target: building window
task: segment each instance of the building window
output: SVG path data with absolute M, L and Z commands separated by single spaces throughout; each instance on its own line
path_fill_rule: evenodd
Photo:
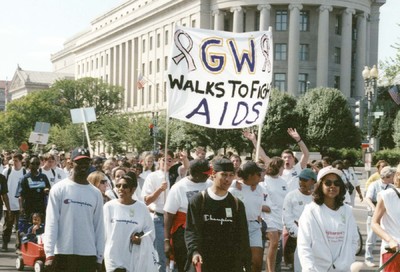
M 299 74 L 298 81 L 298 93 L 303 94 L 307 91 L 308 91 L 308 74 Z
M 282 73 L 278 73 L 274 74 L 274 87 L 277 89 L 281 91 L 286 91 L 286 74 Z
M 99 65 L 98 61 L 98 58 L 96 58 L 96 69 L 98 69 L 98 63 Z
M 286 31 L 287 29 L 288 18 L 288 14 L 287 10 L 278 10 L 276 11 L 275 22 L 275 27 L 276 31 Z
M 156 96 L 155 94 L 156 98 L 156 103 L 159 103 L 160 93 L 160 85 L 158 82 L 156 85 Z
M 77 68 L 78 72 L 77 72 L 79 76 L 80 74 L 80 66 L 79 64 Z
M 145 53 L 146 49 L 146 41 L 144 38 L 142 41 L 142 52 Z
M 196 20 L 192 20 L 191 23 L 191 27 L 194 28 L 196 27 Z
M 159 48 L 161 43 L 161 39 L 160 34 L 159 32 L 157 35 L 157 48 Z
M 341 48 L 337 47 L 335 47 L 334 54 L 334 63 L 339 64 L 341 63 Z
M 149 64 L 149 75 L 153 74 L 152 73 L 152 61 L 150 61 Z
M 309 31 L 309 11 L 301 11 L 300 14 L 300 31 L 306 32 L 304 31 Z
M 103 67 L 104 61 L 104 56 L 101 56 L 101 67 Z
M 160 60 L 158 57 L 156 65 L 156 72 L 159 73 L 160 71 Z
M 145 65 L 143 62 L 142 66 L 142 70 L 140 71 L 144 77 L 143 73 L 145 73 Z
M 142 88 L 141 95 L 141 105 L 144 106 L 145 104 L 145 88 Z
M 341 15 L 337 15 L 335 18 L 335 34 L 340 35 L 341 35 L 342 27 L 342 17 Z
M 152 86 L 150 85 L 147 87 L 149 88 L 148 93 L 148 103 L 149 105 L 152 104 Z
M 302 61 L 308 61 L 309 59 L 309 45 L 307 44 L 300 44 L 299 60 Z
M 149 50 L 152 50 L 153 48 L 153 37 L 150 37 L 149 44 Z
M 165 103 L 167 100 L 167 91 L 166 93 L 167 88 L 167 84 L 168 83 L 164 82 L 164 87 L 162 91 L 163 95 L 163 99 Z
M 165 39 L 164 44 L 167 45 L 168 45 L 169 40 L 168 42 L 169 38 L 169 31 L 167 30 L 166 29 L 165 34 L 164 41 Z
M 275 45 L 275 55 L 274 59 L 277 60 L 286 60 L 287 58 L 287 44 L 284 44 L 278 43 L 276 44 Z
M 168 56 L 165 56 L 164 61 L 164 70 L 167 71 L 168 69 Z
M 335 76 L 334 79 L 334 86 L 333 87 L 337 89 L 340 89 L 340 76 Z
M 106 65 L 108 66 L 109 59 L 107 58 L 109 57 L 107 53 L 106 56 Z

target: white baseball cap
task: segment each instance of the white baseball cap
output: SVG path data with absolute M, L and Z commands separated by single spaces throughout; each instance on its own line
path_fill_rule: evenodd
M 322 178 L 329 174 L 335 174 L 339 176 L 340 178 L 343 174 L 344 173 L 340 170 L 331 166 L 327 166 L 327 167 L 321 169 L 318 173 L 317 180 L 320 181 L 322 180 Z

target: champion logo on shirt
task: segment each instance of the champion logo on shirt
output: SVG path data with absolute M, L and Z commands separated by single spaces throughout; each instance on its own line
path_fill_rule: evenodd
M 86 202 L 76 201 L 75 201 L 71 199 L 65 199 L 64 202 L 64 204 L 77 204 L 81 206 L 85 206 L 92 207 L 92 204 Z
M 296 171 L 295 170 L 292 174 L 292 177 L 297 176 L 298 176 Z
M 220 222 L 221 225 L 228 222 L 231 223 L 234 221 L 232 219 L 224 218 L 215 218 L 211 216 L 213 215 L 205 214 L 204 215 L 204 221 L 215 221 Z

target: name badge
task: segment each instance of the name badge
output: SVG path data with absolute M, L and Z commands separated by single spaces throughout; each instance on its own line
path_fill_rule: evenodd
M 230 208 L 225 208 L 226 213 L 226 217 L 232 217 L 232 209 Z

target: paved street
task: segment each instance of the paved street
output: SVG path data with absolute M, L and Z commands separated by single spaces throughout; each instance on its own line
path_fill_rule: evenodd
M 357 223 L 359 227 L 363 237 L 364 245 L 362 253 L 356 257 L 357 261 L 364 262 L 364 254 L 366 235 L 366 229 L 365 225 L 366 217 L 366 208 L 364 203 L 360 203 L 358 197 L 356 197 L 356 207 L 354 208 L 354 212 Z M 15 253 L 12 249 L 14 248 L 14 244 L 10 242 L 9 247 L 9 252 L 0 252 L 0 271 L 16 271 L 15 267 L 15 263 L 17 255 Z M 366 175 L 362 167 L 355 170 L 364 173 L 358 178 L 361 178 L 361 187 L 364 192 L 365 177 Z M 379 247 L 380 243 L 379 242 L 377 247 L 376 245 L 374 252 L 375 258 L 377 265 L 379 261 Z M 361 271 L 373 271 L 377 268 L 369 268 L 365 266 Z M 23 271 L 33 271 L 33 268 L 26 267 Z M 290 271 L 284 265 L 281 271 Z M 12 242 L 14 242 L 15 235 L 13 232 L 12 238 Z M 1 235 L 0 237 L 0 243 L 1 241 Z M 2 230 L 2 223 L 1 228 Z

